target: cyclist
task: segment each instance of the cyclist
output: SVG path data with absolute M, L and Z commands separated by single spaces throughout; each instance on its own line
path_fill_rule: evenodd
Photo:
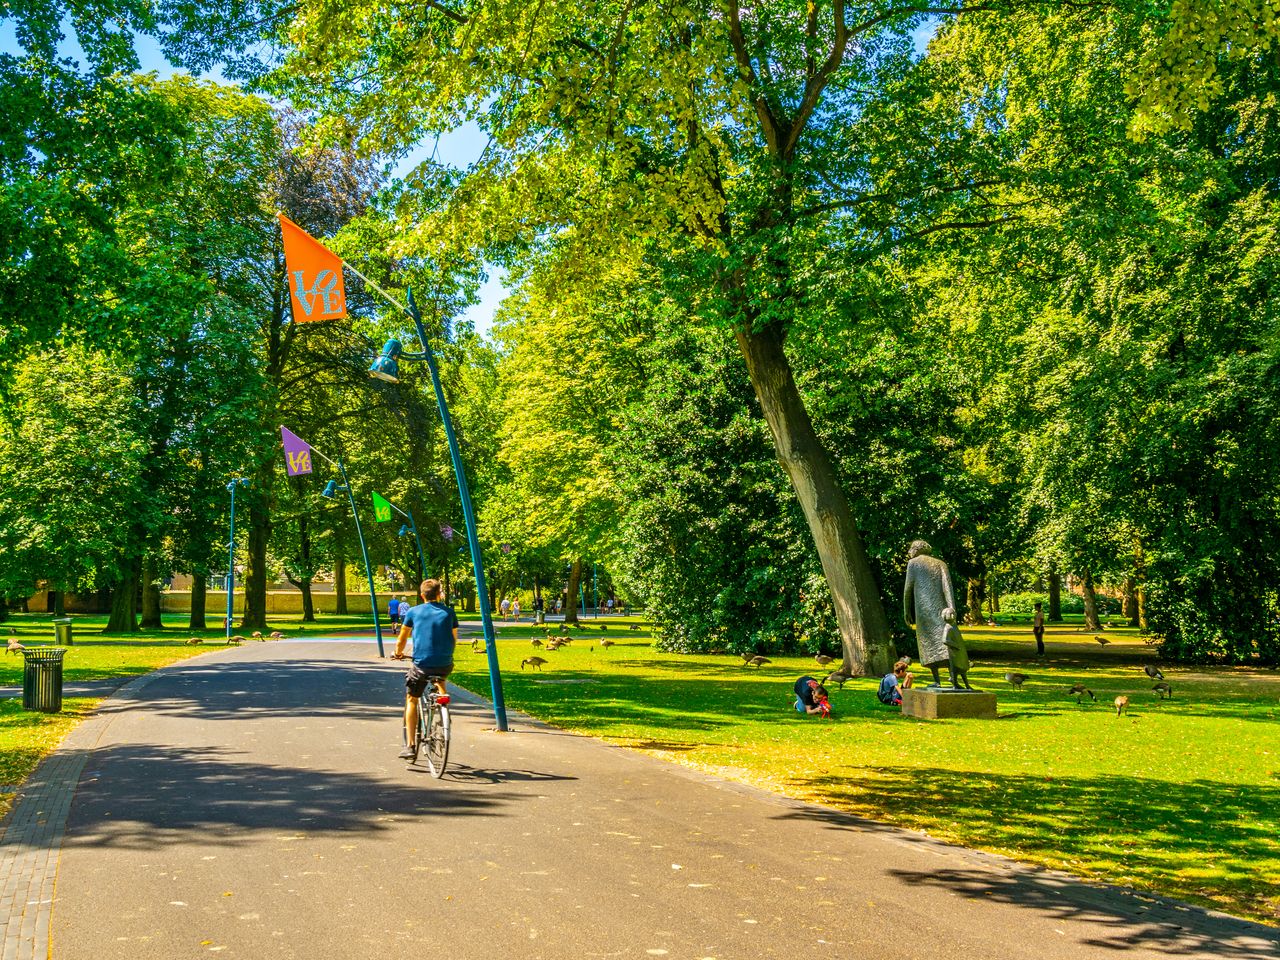
M 458 632 L 458 620 L 453 609 L 444 603 L 443 589 L 439 580 L 429 579 L 422 582 L 419 593 L 424 603 L 410 608 L 403 619 L 393 658 L 404 659 L 407 642 L 412 638 L 412 661 L 406 675 L 405 729 L 409 731 L 418 730 L 418 699 L 425 691 L 429 676 L 434 678 L 438 702 L 445 704 L 449 702 L 443 678 L 451 672 Z M 416 744 L 408 743 L 400 755 L 402 759 L 416 759 Z

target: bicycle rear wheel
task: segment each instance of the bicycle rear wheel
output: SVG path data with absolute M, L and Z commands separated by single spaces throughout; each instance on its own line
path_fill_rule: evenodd
M 440 778 L 445 771 L 448 756 L 450 736 L 450 714 L 447 706 L 443 706 L 433 701 L 422 712 L 426 714 L 426 728 L 420 748 L 424 752 L 430 772 L 436 778 Z

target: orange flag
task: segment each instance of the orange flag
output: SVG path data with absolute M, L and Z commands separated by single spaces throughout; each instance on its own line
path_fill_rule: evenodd
M 285 255 L 287 279 L 291 297 L 293 322 L 308 322 L 343 318 L 347 315 L 343 274 L 343 261 L 284 215 L 279 213 Z

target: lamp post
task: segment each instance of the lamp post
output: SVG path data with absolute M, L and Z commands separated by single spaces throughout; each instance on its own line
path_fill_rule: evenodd
M 341 484 L 329 479 L 321 495 L 332 500 L 338 492 L 346 492 L 351 507 L 364 562 L 367 578 L 379 657 L 385 657 L 382 631 L 378 611 L 378 602 L 366 545 L 362 532 L 355 500 L 345 472 L 345 468 L 341 456 L 336 462 L 331 460 L 311 446 L 311 450 L 337 468 L 341 477 Z
M 508 725 L 496 647 L 496 639 L 484 576 L 483 561 L 469 489 L 457 439 L 442 388 L 436 361 L 425 331 L 420 313 L 413 298 L 412 291 L 407 290 L 407 313 L 414 319 L 422 353 L 406 355 L 399 340 L 388 340 L 368 371 L 371 376 L 392 383 L 398 382 L 398 359 L 426 360 L 440 415 L 447 439 L 458 488 L 471 555 L 488 661 L 495 719 L 499 731 L 508 731 Z
M 234 527 L 235 505 L 235 491 L 238 486 L 247 486 L 249 482 L 247 478 L 233 477 L 226 488 L 231 494 L 230 504 L 229 543 L 229 561 L 226 585 L 227 608 L 225 623 L 225 634 L 229 641 L 232 630 L 234 583 L 235 571 L 234 562 L 235 540 Z

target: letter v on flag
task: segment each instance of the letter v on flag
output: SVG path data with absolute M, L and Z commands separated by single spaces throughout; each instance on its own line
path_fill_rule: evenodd
M 287 278 L 294 322 L 309 322 L 344 318 L 347 314 L 342 260 L 281 213 L 279 214 L 283 240 Z
M 286 428 L 281 427 L 282 441 L 286 457 L 287 475 L 291 477 L 312 473 L 311 446 Z
M 392 519 L 392 508 L 391 503 L 374 490 L 372 497 L 375 519 L 378 522 L 388 521 Z

